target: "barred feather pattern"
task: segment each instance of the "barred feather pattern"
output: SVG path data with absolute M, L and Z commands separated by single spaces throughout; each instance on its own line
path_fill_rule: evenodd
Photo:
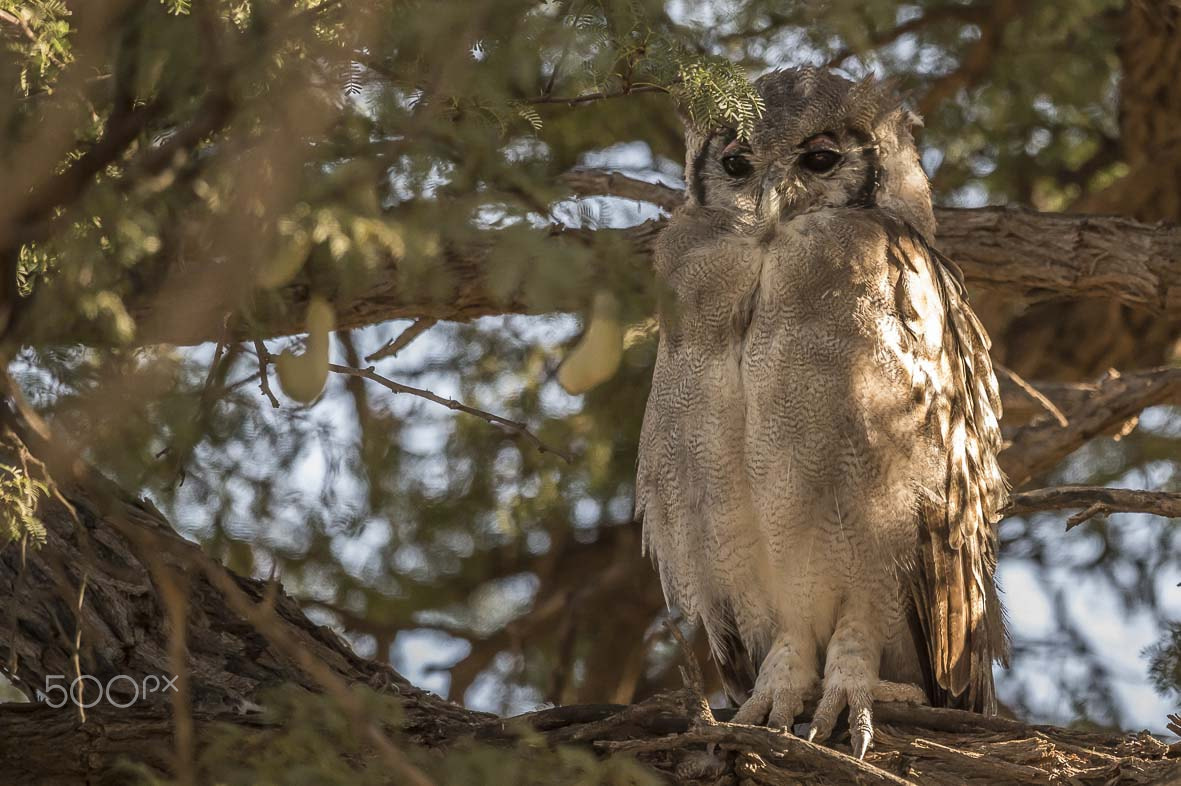
M 999 423 L 1003 411 L 989 353 L 990 339 L 973 310 L 968 305 L 961 272 L 954 262 L 928 244 L 910 228 L 898 222 L 890 224 L 892 262 L 909 267 L 926 264 L 938 288 L 944 318 L 943 351 L 947 355 L 944 405 L 933 410 L 932 426 L 946 452 L 946 478 L 943 496 L 925 499 L 920 509 L 919 550 L 908 573 L 913 604 L 911 626 L 932 704 L 992 714 L 997 710 L 991 663 L 1008 663 L 1008 646 L 995 577 L 997 558 L 997 524 L 1007 500 L 1007 485 L 997 459 L 1002 441 Z
M 686 133 L 688 198 L 656 242 L 660 340 L 639 446 L 635 507 L 669 604 L 703 625 L 729 697 L 752 708 L 771 706 L 770 720 L 788 720 L 805 695 L 863 695 L 875 681 L 921 684 L 932 704 L 995 713 L 992 664 L 1008 657 L 996 578 L 997 522 L 1008 492 L 998 464 L 1001 407 L 985 332 L 967 302 L 961 274 L 930 242 L 935 230 L 929 188 L 909 130 L 919 121 L 881 83 L 849 81 L 814 68 L 772 73 L 755 82 L 767 108 L 746 142 L 734 129 L 689 126 Z M 821 172 L 800 162 L 816 145 L 839 153 Z M 737 151 L 746 164 L 737 171 L 725 161 Z

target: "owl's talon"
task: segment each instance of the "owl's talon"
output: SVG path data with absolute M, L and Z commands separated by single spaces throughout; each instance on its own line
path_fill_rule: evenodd
M 824 691 L 813 717 L 809 737 L 810 741 L 824 741 L 830 736 L 842 711 L 847 707 L 849 712 L 849 726 L 855 745 L 859 742 L 858 735 L 864 736 L 862 754 L 872 739 L 872 707 L 873 695 L 871 689 L 854 682 L 845 682 L 834 675 L 826 679 Z
M 851 734 L 851 744 L 853 756 L 860 760 L 863 760 L 872 740 L 872 729 L 866 730 L 854 730 Z
M 771 707 L 771 696 L 764 694 L 756 693 L 746 700 L 734 715 L 733 722 L 737 724 L 754 725 L 760 725 L 765 722 Z
M 803 656 L 805 648 L 795 645 L 791 639 L 785 637 L 777 641 L 763 662 L 752 693 L 735 714 L 732 722 L 751 725 L 762 725 L 790 732 L 796 719 L 803 711 L 805 697 L 813 692 L 817 679 L 815 662 Z

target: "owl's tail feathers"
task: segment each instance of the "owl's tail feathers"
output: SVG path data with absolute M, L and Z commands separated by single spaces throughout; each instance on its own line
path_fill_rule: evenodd
M 990 577 L 980 582 L 980 576 L 969 576 L 967 581 L 953 580 L 971 569 L 961 563 L 962 554 L 936 554 L 916 566 L 909 621 L 929 701 L 932 707 L 945 707 L 993 715 L 997 709 L 992 667 L 994 662 L 1006 663 L 1006 647 L 995 586 Z
M 711 650 L 728 699 L 736 706 L 741 706 L 753 693 L 758 671 L 758 664 L 739 636 L 732 618 L 727 615 L 720 625 L 708 626 L 707 632 L 709 636 Z

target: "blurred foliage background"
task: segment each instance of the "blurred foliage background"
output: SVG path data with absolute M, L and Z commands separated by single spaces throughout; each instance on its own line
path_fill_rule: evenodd
M 660 216 L 659 207 L 611 197 L 573 198 L 560 177 L 574 167 L 596 167 L 678 187 L 683 153 L 676 106 L 742 127 L 759 111 L 745 79 L 772 68 L 811 64 L 894 78 L 926 117 L 921 152 L 940 204 L 1119 213 L 1143 220 L 1181 221 L 1180 11 L 1164 0 L 974 0 L 774 2 L 759 0 L 378 0 L 374 2 L 0 0 L 0 263 L 19 291 L 2 294 L 6 361 L 35 406 L 79 441 L 103 472 L 154 500 L 183 532 L 240 572 L 278 576 L 317 618 L 342 630 L 359 649 L 454 699 L 497 711 L 523 710 L 544 702 L 634 701 L 678 682 L 658 584 L 631 518 L 635 447 L 656 341 L 646 321 L 654 296 L 642 261 L 607 230 Z M 1031 720 L 1160 728 L 1181 684 L 1178 522 L 1122 514 L 1063 533 L 1063 515 L 1043 514 L 1004 522 L 1002 574 L 1013 623 L 1015 665 L 997 681 L 1005 704 Z M 1104 302 L 1039 304 L 982 292 L 974 297 L 996 340 L 996 357 L 1032 381 L 1088 381 L 1103 372 L 1177 363 L 1178 322 Z M 1175 407 L 1154 407 L 1124 436 L 1094 440 L 1036 485 L 1082 482 L 1167 490 L 1181 488 L 1181 420 Z M 566 394 L 554 379 L 598 292 L 612 292 L 628 331 L 618 372 L 580 397 Z M 570 461 L 484 419 L 326 367 L 330 359 L 518 421 Z M 413 323 L 423 334 L 394 356 L 366 360 Z M 306 316 L 315 298 L 331 304 L 332 324 Z

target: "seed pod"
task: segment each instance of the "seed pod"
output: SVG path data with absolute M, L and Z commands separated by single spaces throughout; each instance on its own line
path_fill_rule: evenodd
M 607 292 L 598 292 L 594 299 L 588 328 L 574 348 L 562 363 L 557 375 L 559 382 L 567 392 L 576 395 L 586 392 L 609 379 L 617 372 L 623 353 L 623 330 L 619 316 L 619 305 L 615 297 Z
M 307 315 L 307 325 L 308 335 L 305 352 L 298 356 L 288 349 L 277 357 L 275 363 L 279 381 L 284 392 L 288 397 L 305 404 L 313 402 L 322 393 L 328 374 L 330 333 L 335 327 L 335 320 L 332 308 L 323 298 L 313 297 L 309 303 Z

